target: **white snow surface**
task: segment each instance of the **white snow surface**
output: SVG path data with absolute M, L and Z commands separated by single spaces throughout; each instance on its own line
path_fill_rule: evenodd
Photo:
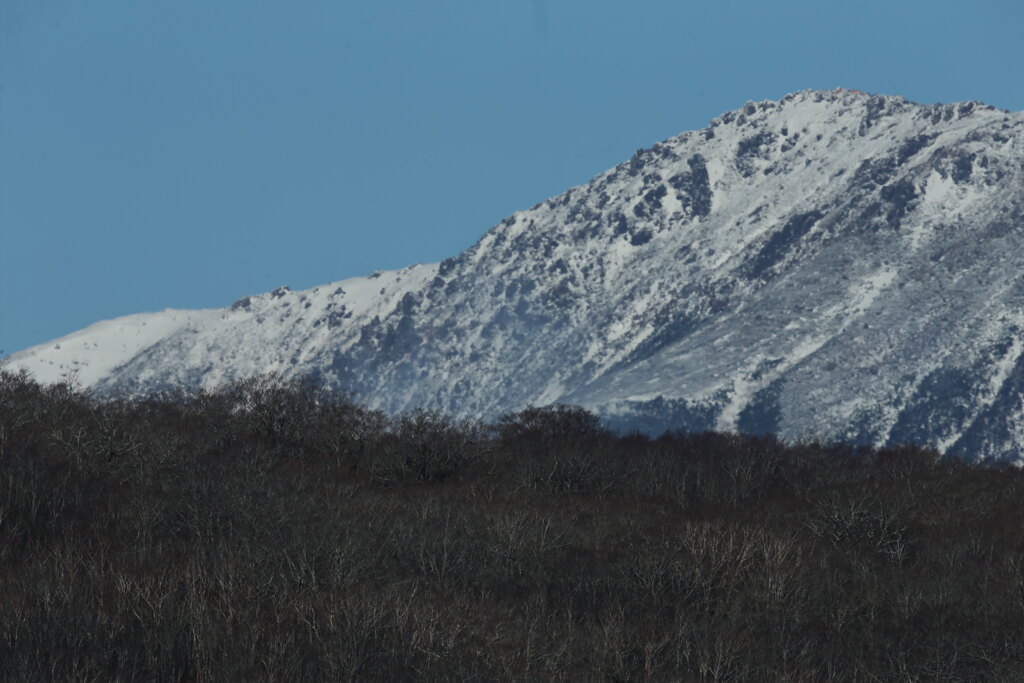
M 72 376 L 98 394 L 140 394 L 173 385 L 208 387 L 271 369 L 288 376 L 312 372 L 373 406 L 396 412 L 419 406 L 485 419 L 532 403 L 573 402 L 595 409 L 620 427 L 773 431 L 787 438 L 810 435 L 883 445 L 914 441 L 980 458 L 1021 458 L 1024 429 L 1024 319 L 1024 116 L 973 102 L 922 106 L 899 97 L 850 92 L 806 91 L 747 105 L 714 119 L 709 126 L 657 144 L 585 184 L 503 220 L 464 253 L 446 261 L 337 282 L 300 292 L 278 289 L 217 310 L 152 312 L 105 322 L 14 355 L 9 362 L 48 382 Z
M 168 309 L 157 313 L 143 313 L 95 323 L 85 328 L 54 341 L 32 347 L 11 357 L 12 366 L 28 369 L 36 380 L 46 383 L 67 381 L 89 387 L 116 371 L 119 366 L 152 345 L 181 330 L 209 324 L 219 311 L 204 310 L 196 311 Z
M 280 372 L 287 376 L 328 348 L 346 349 L 356 342 L 358 332 L 367 322 L 390 314 L 407 293 L 420 290 L 435 276 L 437 264 L 417 264 L 407 268 L 334 282 L 307 290 L 294 292 L 284 287 L 267 294 L 243 298 L 229 308 L 194 311 L 175 310 L 138 314 L 98 323 L 54 341 L 32 347 L 9 357 L 11 368 L 26 369 L 41 382 L 70 381 L 87 388 L 100 385 L 133 362 L 142 366 L 138 371 L 144 379 L 161 374 L 146 365 L 165 356 L 171 344 L 186 361 L 181 370 L 187 374 L 193 365 L 211 365 L 200 377 L 197 386 L 211 389 L 224 382 L 266 372 Z M 162 381 L 161 388 L 175 383 Z

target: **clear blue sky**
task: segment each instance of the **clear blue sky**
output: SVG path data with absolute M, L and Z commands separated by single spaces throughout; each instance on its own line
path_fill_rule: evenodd
M 503 217 L 589 179 L 643 147 L 687 129 L 700 128 L 720 112 L 806 88 L 850 87 L 928 102 L 976 99 L 1010 110 L 1024 109 L 1024 4 L 1018 0 L 813 2 L 600 0 L 0 0 L 0 348 L 10 352 L 62 335 L 101 319 L 164 308 L 216 307 L 283 284 L 298 288 L 457 254 Z

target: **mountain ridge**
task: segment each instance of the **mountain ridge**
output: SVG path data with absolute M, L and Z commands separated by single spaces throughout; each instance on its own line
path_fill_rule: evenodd
M 712 119 L 708 127 L 659 142 L 579 186 L 506 218 L 454 258 L 295 292 L 285 289 L 242 299 L 226 309 L 127 316 L 12 355 L 10 362 L 49 382 L 77 368 L 83 383 L 98 394 L 140 393 L 170 386 L 208 386 L 270 369 L 291 375 L 312 371 L 373 406 L 396 412 L 420 406 L 484 418 L 531 404 L 572 401 L 596 410 L 621 427 L 719 429 L 847 439 L 877 445 L 909 440 L 984 457 L 1019 457 L 1024 428 L 1023 283 L 1020 273 L 1024 216 L 1024 116 L 975 102 L 922 106 L 900 97 L 853 92 L 802 91 L 775 101 L 752 102 Z

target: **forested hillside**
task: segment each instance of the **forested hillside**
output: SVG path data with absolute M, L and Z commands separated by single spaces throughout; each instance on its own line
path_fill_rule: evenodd
M 485 424 L 414 411 L 391 419 L 310 382 L 262 376 L 209 393 L 172 393 L 135 401 L 94 402 L 66 384 L 40 386 L 23 375 L 0 371 L 0 676 L 11 681 L 438 680 L 1018 680 L 1024 677 L 1024 473 L 1013 467 L 971 465 L 918 448 L 874 449 L 716 434 L 612 435 L 586 410 L 563 406 L 527 409 Z

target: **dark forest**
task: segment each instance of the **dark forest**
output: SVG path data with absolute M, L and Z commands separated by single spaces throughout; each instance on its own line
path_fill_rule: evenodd
M 97 401 L 68 385 L 41 386 L 24 375 L 0 371 L 0 676 L 11 681 L 439 680 L 956 681 L 1024 680 L 1024 472 L 1009 465 L 972 463 L 913 446 L 882 449 L 715 434 L 614 435 L 582 407 L 529 408 L 486 424 L 422 411 L 388 417 L 309 381 L 262 376 L 212 392 L 172 392 L 135 400 Z

